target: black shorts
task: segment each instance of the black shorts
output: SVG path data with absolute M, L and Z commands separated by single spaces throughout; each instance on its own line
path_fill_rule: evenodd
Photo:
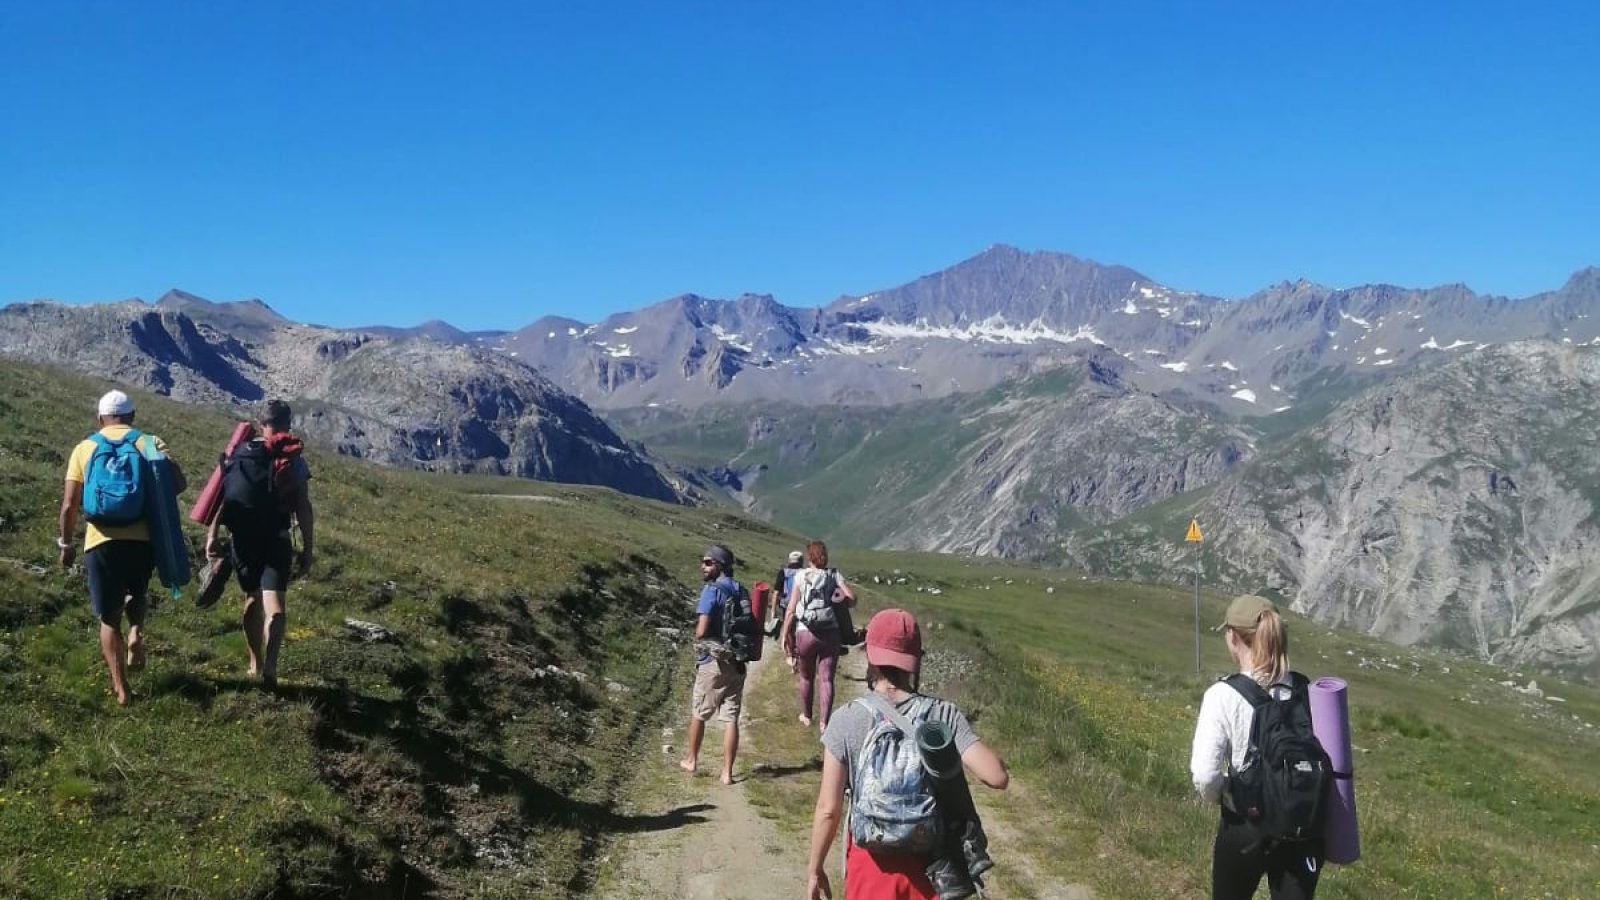
M 258 537 L 235 533 L 231 537 L 231 553 L 239 586 L 245 593 L 253 593 L 259 590 L 285 592 L 289 585 L 294 554 L 292 542 L 286 533 Z
M 155 565 L 154 555 L 150 544 L 145 541 L 113 540 L 101 543 L 85 552 L 83 560 L 88 582 L 92 610 L 103 624 L 120 629 L 124 610 L 132 627 L 142 627 L 146 618 L 147 606 L 147 591 Z

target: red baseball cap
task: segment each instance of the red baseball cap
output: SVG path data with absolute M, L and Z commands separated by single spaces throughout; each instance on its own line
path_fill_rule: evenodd
M 923 652 L 920 629 L 912 614 L 902 609 L 887 609 L 874 615 L 866 630 L 865 645 L 868 662 L 874 665 L 891 667 L 913 672 L 918 670 Z

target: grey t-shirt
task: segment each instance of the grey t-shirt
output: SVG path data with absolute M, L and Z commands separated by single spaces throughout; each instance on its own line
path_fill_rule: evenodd
M 824 747 L 845 765 L 847 786 L 857 758 L 877 717 L 877 713 L 861 703 L 853 701 L 834 711 L 822 739 Z M 934 701 L 927 717 L 932 721 L 942 723 L 951 729 L 955 746 L 960 754 L 980 740 L 966 717 L 953 703 L 937 698 L 928 698 Z M 926 695 L 914 695 L 895 705 L 899 712 L 908 716 L 917 698 Z

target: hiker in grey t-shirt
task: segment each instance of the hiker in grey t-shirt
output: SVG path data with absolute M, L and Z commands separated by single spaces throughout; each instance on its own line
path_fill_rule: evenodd
M 967 718 L 951 703 L 917 694 L 922 647 L 920 630 L 912 614 L 902 609 L 889 609 L 874 615 L 865 633 L 869 691 L 893 704 L 902 714 L 925 699 L 933 699 L 928 717 L 949 727 L 964 768 L 986 786 L 1004 791 L 1010 780 L 1003 762 L 976 734 Z M 834 896 L 825 869 L 827 856 L 845 809 L 845 790 L 877 715 L 861 703 L 852 702 L 837 710 L 824 733 L 823 771 L 813 822 L 806 897 L 810 900 Z M 847 844 L 845 899 L 888 896 L 935 900 L 937 895 L 924 870 L 928 861 L 908 854 L 870 852 L 851 843 Z

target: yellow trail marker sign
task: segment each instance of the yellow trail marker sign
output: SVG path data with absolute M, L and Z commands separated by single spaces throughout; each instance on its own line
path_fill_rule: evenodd
M 1192 519 L 1187 531 L 1185 539 L 1186 542 L 1198 543 L 1202 541 L 1202 535 L 1196 519 Z

